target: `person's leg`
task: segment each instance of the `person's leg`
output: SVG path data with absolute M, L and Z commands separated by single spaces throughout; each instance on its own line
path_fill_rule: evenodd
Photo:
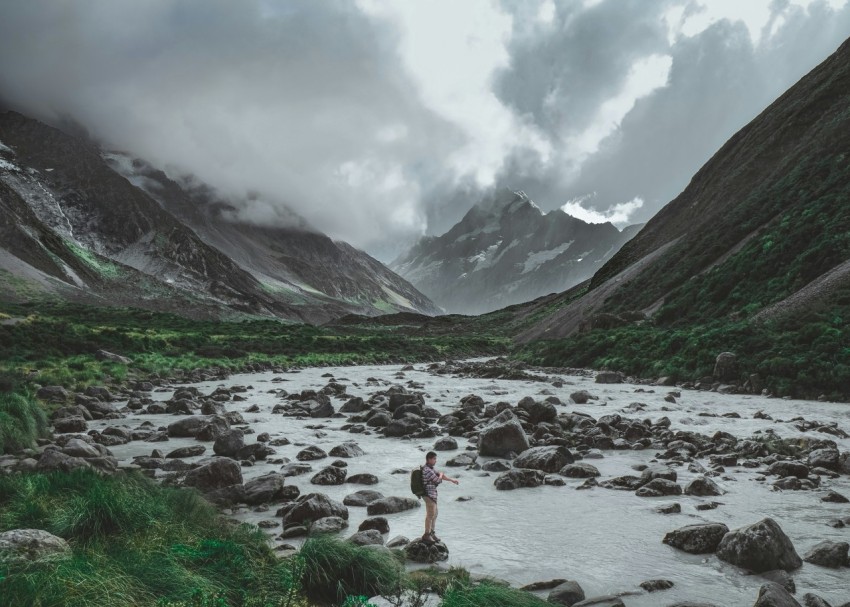
M 423 535 L 423 539 L 429 536 L 432 529 L 433 529 L 434 519 L 436 515 L 436 502 L 429 497 L 425 496 L 424 499 L 426 509 L 425 524 L 425 531 Z
M 440 539 L 436 536 L 435 531 L 435 527 L 436 521 L 438 514 L 438 505 L 435 500 L 433 503 L 433 515 L 431 521 L 430 535 L 434 541 L 440 541 Z

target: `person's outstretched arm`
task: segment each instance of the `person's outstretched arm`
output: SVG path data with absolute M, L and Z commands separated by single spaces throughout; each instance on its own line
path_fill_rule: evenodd
M 444 480 L 446 480 L 455 484 L 456 485 L 460 484 L 458 480 L 450 477 L 444 473 L 440 472 L 439 477 Z

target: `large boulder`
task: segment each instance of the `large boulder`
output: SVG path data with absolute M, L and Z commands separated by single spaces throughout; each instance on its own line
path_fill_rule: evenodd
M 402 437 L 417 433 L 425 427 L 425 423 L 418 415 L 411 413 L 405 413 L 401 418 L 392 420 L 384 429 L 384 434 L 389 437 Z
M 284 484 L 285 477 L 281 474 L 277 473 L 271 473 L 252 479 L 244 484 L 244 499 L 247 504 L 252 505 L 256 505 L 266 503 L 284 498 L 286 491 Z
M 712 480 L 703 476 L 701 476 L 692 480 L 684 489 L 684 495 L 701 496 L 717 496 L 721 495 L 725 492 Z
M 196 437 L 199 432 L 209 423 L 209 418 L 205 416 L 189 416 L 176 421 L 168 425 L 167 432 L 170 437 Z
M 327 457 L 327 453 L 317 446 L 309 446 L 296 454 L 296 459 L 300 461 L 313 461 Z
M 371 527 L 370 529 L 362 529 L 348 538 L 348 541 L 358 546 L 379 545 L 383 545 L 384 539 L 380 531 Z
M 301 496 L 294 502 L 278 510 L 277 514 L 283 518 L 284 527 L 307 523 L 312 523 L 326 517 L 339 517 L 347 520 L 349 515 L 348 508 L 342 504 L 321 493 L 312 493 Z
M 662 542 L 678 549 L 693 554 L 702 554 L 713 553 L 729 530 L 725 524 L 719 523 L 707 523 L 686 526 L 670 532 L 665 535 Z
M 778 476 L 783 478 L 792 476 L 802 479 L 806 479 L 809 475 L 810 471 L 808 466 L 799 462 L 791 461 L 777 461 L 768 466 L 766 474 Z
M 315 534 L 322 533 L 336 533 L 348 527 L 348 523 L 346 519 L 338 516 L 331 516 L 316 520 L 310 527 L 311 532 Z
M 63 433 L 82 432 L 87 429 L 87 424 L 85 420 L 82 416 L 70 416 L 57 419 L 52 421 L 55 433 Z
M 490 423 L 481 430 L 478 441 L 479 455 L 486 456 L 504 457 L 512 453 L 519 454 L 529 449 L 530 445 L 527 436 L 520 423 L 510 411 L 505 410 L 494 418 Z
M 325 468 L 320 471 L 311 478 L 310 483 L 318 485 L 340 485 L 344 483 L 347 475 L 347 469 L 331 465 Z
M 533 424 L 537 424 L 541 422 L 553 422 L 557 417 L 557 411 L 554 405 L 548 402 L 542 402 L 536 401 L 529 397 L 520 400 L 518 407 L 528 413 L 528 421 Z
M 539 470 L 544 472 L 553 473 L 559 472 L 564 466 L 574 463 L 575 460 L 572 454 L 566 447 L 560 446 L 541 446 L 528 449 L 523 452 L 514 460 L 513 465 L 515 468 Z
M 504 473 L 495 479 L 494 484 L 497 490 L 511 490 L 541 486 L 545 481 L 546 475 L 542 471 L 530 469 L 515 469 Z
M 213 447 L 213 451 L 217 455 L 234 458 L 240 450 L 245 446 L 244 437 L 244 433 L 241 429 L 233 428 L 223 432 L 216 437 Z
M 838 568 L 846 566 L 850 566 L 850 561 L 848 561 L 848 550 L 850 550 L 850 544 L 847 542 L 838 542 L 825 540 L 812 547 L 802 559 L 806 562 L 825 567 Z
M 71 548 L 65 540 L 41 529 L 16 529 L 0 533 L 0 564 L 7 563 L 19 563 L 29 561 L 64 557 L 71 554 Z
M 51 402 L 65 402 L 68 398 L 69 394 L 62 386 L 45 386 L 38 389 L 36 396 L 40 399 Z
M 367 505 L 367 514 L 370 516 L 390 514 L 396 513 L 420 507 L 420 502 L 416 499 L 404 497 L 398 497 L 392 496 L 376 500 Z
M 547 602 L 559 605 L 571 606 L 581 601 L 585 600 L 586 596 L 584 591 L 579 584 L 575 581 L 568 580 L 552 590 L 547 597 Z
M 776 583 L 771 582 L 760 587 L 758 598 L 752 607 L 801 607 L 800 603 L 796 601 L 788 591 L 780 585 Z
M 351 458 L 364 455 L 366 454 L 360 446 L 354 442 L 346 442 L 333 448 L 328 454 L 332 457 Z
M 427 543 L 420 538 L 412 541 L 405 546 L 404 550 L 407 560 L 419 563 L 433 563 L 447 560 L 449 555 L 448 549 L 443 542 Z
M 358 507 L 365 507 L 374 502 L 384 498 L 385 496 L 380 492 L 372 490 L 360 490 L 346 496 L 343 501 L 343 504 L 347 506 Z
M 236 484 L 242 484 L 242 477 L 240 465 L 229 458 L 221 457 L 212 457 L 209 461 L 198 467 L 187 472 L 183 484 L 195 488 L 204 493 Z
M 70 456 L 55 449 L 48 449 L 43 452 L 38 461 L 36 468 L 37 472 L 47 472 L 58 471 L 67 472 L 79 468 L 87 468 L 91 466 L 84 458 Z
M 728 352 L 724 352 L 717 355 L 713 374 L 713 378 L 722 383 L 726 383 L 733 382 L 739 379 L 739 374 L 736 354 Z
M 807 460 L 807 465 L 811 468 L 821 467 L 832 470 L 838 471 L 840 464 L 840 454 L 838 450 L 833 448 L 816 449 L 809 453 Z
M 593 465 L 583 462 L 576 462 L 578 463 L 569 464 L 563 467 L 559 472 L 560 475 L 572 478 L 591 478 L 600 476 L 599 470 Z
M 640 497 L 654 497 L 680 495 L 682 494 L 682 487 L 675 482 L 664 478 L 655 478 L 642 487 L 637 490 L 636 495 Z
M 766 518 L 754 524 L 729 532 L 723 537 L 717 550 L 717 556 L 721 559 L 742 568 L 758 573 L 779 569 L 788 571 L 796 569 L 802 565 L 802 561 L 796 552 L 790 540 L 775 521 L 770 518 Z
M 62 449 L 62 452 L 67 455 L 74 457 L 80 457 L 85 458 L 98 457 L 102 454 L 94 446 L 79 438 L 71 438 Z

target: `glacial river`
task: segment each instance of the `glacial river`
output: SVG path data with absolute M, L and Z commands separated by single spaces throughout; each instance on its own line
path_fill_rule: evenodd
M 730 467 L 723 476 L 713 478 L 727 493 L 719 498 L 685 497 L 640 498 L 632 492 L 599 488 L 577 491 L 580 479 L 566 479 L 567 486 L 498 491 L 493 486 L 494 475 L 443 466 L 448 459 L 465 450 L 466 440 L 458 437 L 459 451 L 440 452 L 437 467 L 460 479 L 460 485 L 441 484 L 437 532 L 450 549 L 450 564 L 521 585 L 560 577 L 578 581 L 588 597 L 635 592 L 622 598 L 628 607 L 656 607 L 681 601 L 708 602 L 725 607 L 752 606 L 764 581 L 710 555 L 690 555 L 661 543 L 666 532 L 700 522 L 723 522 L 732 530 L 771 517 L 779 523 L 801 556 L 821 540 L 850 541 L 850 527 L 832 528 L 829 520 L 850 517 L 850 504 L 823 503 L 819 498 L 830 488 L 850 498 L 850 476 L 824 480 L 817 491 L 774 491 L 756 468 Z M 269 459 L 294 456 L 308 444 L 327 450 L 354 439 L 367 454 L 347 460 L 349 475 L 368 471 L 381 479 L 378 485 L 313 486 L 308 482 L 313 473 L 286 479 L 306 494 L 317 490 L 339 501 L 358 489 L 374 489 L 388 496 L 410 496 L 408 475 L 391 473 L 420 464 L 436 439 L 409 440 L 389 439 L 377 434 L 352 434 L 339 429 L 347 422 L 343 418 L 299 420 L 270 413 L 282 401 L 273 391 L 283 388 L 289 392 L 322 388 L 329 380 L 325 374 L 348 386 L 348 394 L 365 398 L 391 384 L 422 383 L 427 405 L 449 413 L 464 395 L 475 393 L 488 402 L 506 401 L 515 405 L 524 395 L 542 399 L 544 389 L 564 402 L 557 410 L 584 412 L 596 418 L 613 412 L 640 419 L 670 417 L 672 428 L 710 434 L 722 429 L 742 439 L 770 428 L 782 437 L 834 438 L 842 451 L 850 451 L 850 441 L 815 432 L 802 433 L 786 420 L 797 417 L 833 423 L 850 433 L 850 405 L 683 390 L 676 404 L 663 400 L 670 388 L 625 384 L 599 385 L 592 378 L 564 375 L 561 389 L 542 382 L 458 378 L 431 374 L 423 364 L 399 375 L 400 365 L 308 369 L 286 374 L 263 373 L 234 375 L 228 381 L 193 384 L 207 395 L 219 386 L 249 386 L 243 402 L 226 402 L 227 410 L 239 411 L 256 431 L 291 440 Z M 794 573 L 798 597 L 813 591 L 836 606 L 850 600 L 850 567 L 834 570 L 806 563 Z M 605 452 L 602 459 L 587 460 L 599 469 L 602 479 L 636 473 L 632 466 L 651 463 L 655 450 Z M 422 534 L 424 508 L 387 516 L 391 529 L 386 540 L 401 534 L 411 539 Z M 165 452 L 197 441 L 173 438 L 163 443 L 133 442 L 110 449 L 125 464 L 136 455 L 149 455 L 154 447 Z M 145 420 L 164 427 L 178 418 L 170 415 L 132 415 L 124 420 L 90 422 L 91 429 L 118 424 L 135 428 Z M 639 587 L 641 581 L 660 578 L 674 581 L 674 588 L 646 595 Z M 275 504 L 265 514 L 242 508 L 233 516 L 254 523 L 274 518 Z M 280 465 L 262 462 L 242 469 L 246 479 L 280 469 Z M 349 536 L 367 516 L 364 508 L 350 508 L 349 529 L 340 535 Z M 600 398 L 585 405 L 572 404 L 568 395 L 583 388 Z M 680 502 L 682 513 L 663 516 L 654 510 L 659 504 Z M 695 475 L 678 466 L 678 483 L 684 487 Z M 695 506 L 706 501 L 722 502 L 715 510 L 698 511 Z M 742 419 L 698 416 L 702 412 L 718 414 L 737 412 Z M 645 403 L 646 411 L 635 413 L 625 409 L 631 402 Z M 173 388 L 152 393 L 156 400 L 170 399 Z M 331 463 L 334 457 L 311 463 L 316 471 Z M 761 409 L 777 421 L 752 418 Z M 369 377 L 383 381 L 380 387 L 366 385 Z M 212 455 L 212 443 L 206 443 L 207 453 L 188 462 Z M 257 404 L 259 413 L 245 413 L 247 407 Z M 273 539 L 282 529 L 268 530 Z M 333 400 L 337 409 L 346 401 Z

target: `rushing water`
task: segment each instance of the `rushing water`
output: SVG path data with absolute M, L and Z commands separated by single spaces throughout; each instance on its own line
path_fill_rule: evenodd
M 578 580 L 588 597 L 626 592 L 639 593 L 622 599 L 630 607 L 651 607 L 689 599 L 728 607 L 752 605 L 764 578 L 749 575 L 711 555 L 689 555 L 660 542 L 668 531 L 699 522 L 724 522 L 731 530 L 771 516 L 779 523 L 801 556 L 821 540 L 850 541 L 850 527 L 836 529 L 827 524 L 831 519 L 850 517 L 850 505 L 822 503 L 819 497 L 829 488 L 850 497 L 850 478 L 824 479 L 818 491 L 772 491 L 768 481 L 758 481 L 759 470 L 730 466 L 724 476 L 713 478 L 728 493 L 714 498 L 688 497 L 640 498 L 632 492 L 605 489 L 573 490 L 583 481 L 566 478 L 567 486 L 498 491 L 492 486 L 495 475 L 444 466 L 444 462 L 465 449 L 464 439 L 459 438 L 459 451 L 440 452 L 437 467 L 460 479 L 460 485 L 441 484 L 437 532 L 451 550 L 449 563 L 520 585 L 555 578 Z M 368 471 L 378 476 L 380 484 L 370 487 L 386 495 L 410 496 L 408 476 L 391 472 L 420 464 L 436 439 L 403 440 L 341 431 L 346 419 L 300 420 L 271 414 L 271 409 L 282 400 L 271 392 L 281 388 L 291 392 L 326 386 L 326 372 L 348 387 L 348 395 L 365 397 L 385 387 L 365 386 L 368 377 L 403 385 L 410 380 L 423 384 L 427 404 L 445 413 L 453 409 L 461 397 L 474 392 L 487 402 L 506 401 L 515 404 L 524 396 L 537 396 L 544 388 L 568 404 L 572 392 L 583 388 L 600 398 L 585 405 L 559 405 L 558 410 L 584 412 L 596 418 L 616 412 L 639 419 L 669 417 L 674 430 L 690 430 L 709 435 L 720 429 L 742 438 L 770 428 L 782 437 L 805 436 L 835 439 L 842 451 L 850 450 L 850 441 L 815 432 L 801 433 L 785 420 L 800 416 L 823 422 L 838 422 L 839 427 L 850 431 L 850 405 L 685 391 L 674 405 L 663 400 L 669 389 L 628 384 L 598 385 L 590 378 L 563 375 L 563 388 L 540 382 L 457 378 L 430 374 L 422 364 L 398 377 L 398 365 L 308 369 L 276 376 L 271 373 L 235 375 L 229 381 L 194 384 L 206 395 L 219 386 L 250 385 L 245 402 L 227 402 L 228 410 L 240 411 L 255 431 L 289 439 L 292 444 L 276 448 L 277 456 L 292 458 L 306 445 L 318 445 L 326 451 L 345 441 L 355 440 L 367 455 L 347 460 L 349 475 Z M 833 570 L 806 563 L 793 574 L 799 594 L 815 592 L 836 606 L 850 600 L 850 568 Z M 651 462 L 654 450 L 605 452 L 603 459 L 588 460 L 600 470 L 601 479 L 635 473 L 632 466 Z M 391 529 L 388 539 L 400 534 L 412 538 L 422 534 L 424 508 L 387 516 Z M 195 443 L 194 439 L 172 439 L 166 443 L 135 442 L 111 448 L 115 456 L 128 463 L 134 455 L 149 455 L 153 448 L 168 450 Z M 328 487 L 310 485 L 310 473 L 287 479 L 304 493 L 322 492 L 339 501 L 349 493 L 366 487 L 349 484 Z M 676 585 L 671 589 L 644 595 L 638 585 L 642 580 L 668 578 Z M 133 428 L 146 419 L 163 427 L 177 419 L 170 415 L 133 415 L 122 421 Z M 244 508 L 235 513 L 236 518 L 256 523 L 274 517 L 275 506 L 262 514 Z M 246 480 L 279 469 L 278 465 L 262 462 L 242 470 Z M 365 508 L 350 508 L 350 526 L 343 536 L 352 534 L 366 517 Z M 682 505 L 682 514 L 662 515 L 654 507 L 675 501 Z M 679 466 L 678 481 L 683 486 L 696 475 Z M 741 414 L 741 419 L 698 416 L 700 412 Z M 696 505 L 708 501 L 720 501 L 718 509 L 697 512 Z M 636 414 L 624 409 L 632 402 L 643 402 L 648 408 Z M 174 390 L 155 392 L 153 398 L 167 401 Z M 778 421 L 752 418 L 761 409 Z M 316 471 L 330 463 L 330 458 L 311 463 Z M 94 429 L 122 422 L 91 422 Z M 256 403 L 260 413 L 243 413 Z M 462 496 L 473 498 L 468 501 L 455 501 Z M 320 423 L 323 429 L 307 429 Z M 287 381 L 272 382 L 274 376 Z

